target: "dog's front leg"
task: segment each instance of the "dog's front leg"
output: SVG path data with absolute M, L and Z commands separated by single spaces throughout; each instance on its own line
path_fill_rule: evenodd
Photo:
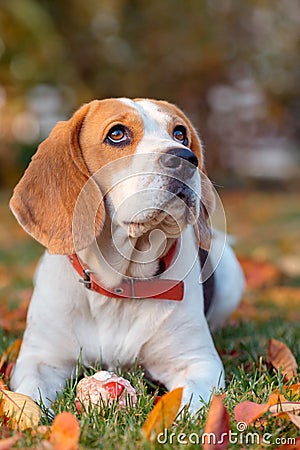
M 189 405 L 189 410 L 191 414 L 194 414 L 200 410 L 204 405 L 208 404 L 211 396 L 214 390 L 224 386 L 224 373 L 223 366 L 218 356 L 219 355 L 206 354 L 205 359 L 192 363 L 187 362 L 187 367 L 179 371 L 165 386 L 170 390 L 174 389 L 177 387 L 182 387 L 184 388 L 181 406 Z
M 71 282 L 74 278 L 72 268 L 65 257 L 46 254 L 41 260 L 37 271 L 35 287 L 29 308 L 26 328 L 21 349 L 10 382 L 10 387 L 16 391 L 28 395 L 38 402 L 41 398 L 48 407 L 50 402 L 54 400 L 57 392 L 62 390 L 66 381 L 71 375 L 80 354 L 80 346 L 74 332 L 77 328 L 77 316 L 85 315 L 84 311 L 75 312 L 78 294 L 75 288 L 79 283 L 75 284 Z M 77 302 L 84 307 L 85 302 Z
M 176 326 L 166 326 L 162 329 L 145 345 L 143 353 L 143 361 L 147 361 L 145 367 L 150 376 L 164 384 L 169 391 L 178 387 L 184 387 L 183 393 L 182 406 L 189 405 L 189 411 L 194 414 L 209 402 L 213 390 L 224 386 L 224 372 L 223 365 L 213 343 L 205 318 L 203 317 L 201 326 L 192 324 L 190 319 L 187 321 L 183 318 L 181 323 Z
M 51 403 L 55 400 L 57 393 L 62 391 L 65 385 L 66 381 L 71 375 L 73 366 L 66 365 L 63 361 L 57 361 L 55 365 L 50 362 L 47 362 L 47 354 L 41 355 L 42 351 L 40 351 L 38 356 L 34 354 L 39 350 L 35 348 L 30 349 L 27 345 L 19 357 L 13 372 L 10 384 L 11 389 L 29 396 L 34 400 L 38 402 L 41 401 L 46 407 L 50 407 Z

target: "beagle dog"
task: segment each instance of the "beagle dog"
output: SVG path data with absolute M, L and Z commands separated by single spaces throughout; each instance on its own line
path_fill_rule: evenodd
M 209 330 L 223 322 L 239 303 L 244 285 L 243 273 L 232 250 L 225 242 L 225 235 L 211 230 L 209 223 L 215 204 L 215 192 L 204 171 L 203 150 L 198 136 L 190 121 L 180 109 L 165 101 L 120 98 L 93 101 L 79 108 L 68 121 L 59 122 L 38 149 L 25 173 L 14 190 L 10 206 L 21 226 L 47 249 L 39 264 L 35 278 L 35 287 L 29 308 L 26 329 L 20 353 L 11 378 L 12 389 L 49 404 L 63 388 L 66 380 L 72 376 L 79 357 L 87 367 L 98 362 L 109 371 L 121 366 L 128 369 L 138 362 L 153 380 L 157 380 L 170 390 L 180 386 L 184 387 L 182 405 L 188 404 L 191 412 L 195 413 L 208 401 L 213 389 L 224 386 L 224 371 Z

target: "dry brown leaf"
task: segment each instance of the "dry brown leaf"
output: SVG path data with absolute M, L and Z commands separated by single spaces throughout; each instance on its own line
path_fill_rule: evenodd
M 287 413 L 288 416 L 291 421 L 299 428 L 300 428 L 300 416 L 289 412 L 290 413 Z
M 41 411 L 37 404 L 29 397 L 25 395 L 7 390 L 0 389 L 0 416 L 4 416 L 9 419 L 11 419 L 12 426 L 14 429 L 17 428 L 23 430 L 37 426 L 41 417 Z
M 211 402 L 205 427 L 203 435 L 204 440 L 203 447 L 204 450 L 210 450 L 217 449 L 222 450 L 227 448 L 229 440 L 229 415 L 227 410 L 224 405 L 223 401 L 222 396 L 218 396 L 214 395 Z M 205 435 L 214 436 L 214 439 L 209 439 L 209 441 L 205 440 Z
M 275 415 L 277 414 L 284 413 L 290 413 L 294 414 L 296 413 L 300 413 L 300 402 L 290 402 L 284 401 L 286 402 L 283 402 L 271 405 L 269 409 L 270 412 Z
M 19 440 L 21 436 L 20 434 L 16 434 L 12 436 L 4 439 L 1 439 L 0 442 L 0 450 L 11 450 L 14 444 L 16 444 Z
M 78 421 L 74 415 L 68 412 L 64 411 L 55 417 L 53 424 L 51 428 L 50 442 L 53 446 L 53 450 L 77 450 L 79 445 L 80 428 Z
M 286 402 L 282 402 L 274 404 L 270 406 L 269 410 L 274 416 L 278 416 L 292 421 L 294 424 L 299 426 L 300 422 L 300 417 L 296 415 L 300 413 L 300 402 L 290 402 L 284 401 Z
M 268 362 L 272 364 L 272 365 L 276 370 L 281 369 L 282 374 L 284 375 L 287 380 L 291 379 L 296 375 L 298 366 L 295 358 L 290 350 L 287 345 L 282 342 L 275 339 L 270 339 L 268 345 L 267 356 Z
M 182 398 L 183 388 L 180 387 L 169 392 L 161 397 L 148 416 L 144 425 L 143 426 L 142 431 L 147 440 L 153 440 L 159 433 L 164 431 L 164 429 L 172 425 L 179 411 L 181 403 Z

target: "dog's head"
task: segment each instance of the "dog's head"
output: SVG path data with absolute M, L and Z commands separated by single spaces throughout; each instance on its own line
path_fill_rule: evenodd
M 163 101 L 139 99 L 108 99 L 93 101 L 83 106 L 67 121 L 58 123 L 49 136 L 39 147 L 23 177 L 15 189 L 10 205 L 19 222 L 29 234 L 48 248 L 50 253 L 69 254 L 87 247 L 101 231 L 107 213 L 113 223 L 125 228 L 131 237 L 138 237 L 155 228 L 162 228 L 168 237 L 179 235 L 188 223 L 197 224 L 199 244 L 208 250 L 210 243 L 210 233 L 207 220 L 214 207 L 214 196 L 211 185 L 204 172 L 202 150 L 199 138 L 188 118 L 175 106 Z M 74 243 L 74 211 L 76 211 L 76 247 Z

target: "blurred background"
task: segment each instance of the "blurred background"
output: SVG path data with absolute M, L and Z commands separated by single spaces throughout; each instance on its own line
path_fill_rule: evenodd
M 298 0 L 168 0 L 0 0 L 0 188 L 11 188 L 17 181 L 40 141 L 45 138 L 57 120 L 68 118 L 79 105 L 92 99 L 114 96 L 149 97 L 169 100 L 185 110 L 196 126 L 205 144 L 208 170 L 213 181 L 223 186 L 246 184 L 266 185 L 294 188 L 299 186 L 300 138 L 300 5 Z

